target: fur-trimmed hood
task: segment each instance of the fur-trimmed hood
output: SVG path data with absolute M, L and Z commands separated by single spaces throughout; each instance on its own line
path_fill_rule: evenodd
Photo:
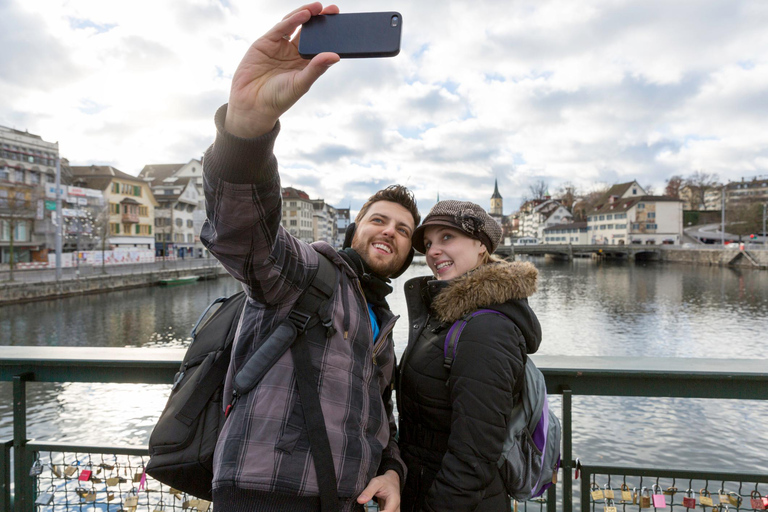
M 432 302 L 432 309 L 441 321 L 449 323 L 454 322 L 472 311 L 495 304 L 502 304 L 512 300 L 526 299 L 536 292 L 538 272 L 534 265 L 529 262 L 511 262 L 501 261 L 481 266 L 469 273 L 449 281 Z

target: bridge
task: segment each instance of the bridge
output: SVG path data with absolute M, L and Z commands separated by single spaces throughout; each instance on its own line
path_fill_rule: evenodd
M 548 255 L 555 258 L 569 260 L 575 257 L 590 257 L 594 255 L 603 258 L 610 258 L 634 260 L 659 260 L 663 246 L 655 245 L 641 245 L 637 244 L 623 245 L 576 245 L 564 244 L 560 245 L 550 244 L 540 245 L 508 246 L 499 246 L 495 252 L 501 257 L 514 259 L 514 255 L 537 255 L 541 256 Z

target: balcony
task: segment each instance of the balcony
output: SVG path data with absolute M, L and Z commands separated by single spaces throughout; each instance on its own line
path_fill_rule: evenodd
M 680 470 L 659 467 L 651 461 L 644 467 L 598 464 L 603 454 L 582 454 L 582 462 L 574 458 L 572 404 L 574 396 L 615 397 L 649 397 L 708 398 L 742 400 L 768 400 L 768 360 L 701 359 L 530 356 L 545 375 L 550 395 L 561 395 L 562 449 L 562 468 L 556 485 L 549 488 L 545 499 L 532 500 L 519 505 L 527 510 L 572 512 L 575 503 L 584 512 L 608 507 L 609 498 L 623 511 L 628 512 L 650 507 L 632 503 L 639 496 L 663 495 L 666 507 L 686 512 L 682 501 L 691 489 L 704 512 L 726 511 L 730 499 L 732 510 L 749 510 L 753 490 L 768 483 L 768 473 L 762 470 L 761 474 L 703 470 L 699 468 Z M 194 497 L 185 496 L 147 477 L 146 488 L 139 484 L 147 454 L 146 446 L 88 446 L 27 440 L 26 385 L 31 382 L 66 382 L 170 384 L 184 354 L 182 349 L 23 347 L 4 347 L 0 348 L 0 381 L 13 382 L 13 440 L 0 441 L 0 511 L 32 512 L 49 488 L 55 489 L 55 510 L 119 510 L 125 507 L 125 497 L 138 496 L 141 510 L 154 510 L 162 501 L 166 510 L 194 509 Z M 83 461 L 103 478 L 108 471 L 113 471 L 113 457 L 123 456 L 121 483 L 114 486 L 85 484 L 94 494 L 84 496 L 78 477 L 86 466 L 75 468 L 70 475 L 65 472 L 65 453 Z M 39 474 L 30 479 L 30 470 L 37 460 L 46 464 Z M 699 503 L 710 492 L 715 503 L 710 510 Z M 632 439 L 621 439 L 620 442 L 634 450 L 643 450 L 642 446 L 632 446 Z M 697 440 L 680 439 L 680 446 L 669 446 L 671 452 Z M 11 472 L 11 451 L 16 462 Z M 605 422 L 622 420 L 618 418 L 604 418 Z M 719 467 L 727 466 L 729 461 L 720 461 Z M 726 486 L 732 493 L 720 493 Z M 730 487 L 724 482 L 737 482 Z
M 139 223 L 139 217 L 138 213 L 123 213 L 122 216 L 122 223 L 127 224 L 135 224 Z

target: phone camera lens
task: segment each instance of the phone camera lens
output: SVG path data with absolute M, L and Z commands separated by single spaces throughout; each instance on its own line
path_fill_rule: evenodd
M 391 19 L 391 26 L 393 27 L 397 27 L 399 23 L 399 18 L 397 15 L 393 15 Z

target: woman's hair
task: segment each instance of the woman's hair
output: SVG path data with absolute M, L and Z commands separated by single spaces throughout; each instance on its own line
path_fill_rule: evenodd
M 479 265 L 483 265 L 500 261 L 502 261 L 503 260 L 499 257 L 486 251 L 483 255 Z

